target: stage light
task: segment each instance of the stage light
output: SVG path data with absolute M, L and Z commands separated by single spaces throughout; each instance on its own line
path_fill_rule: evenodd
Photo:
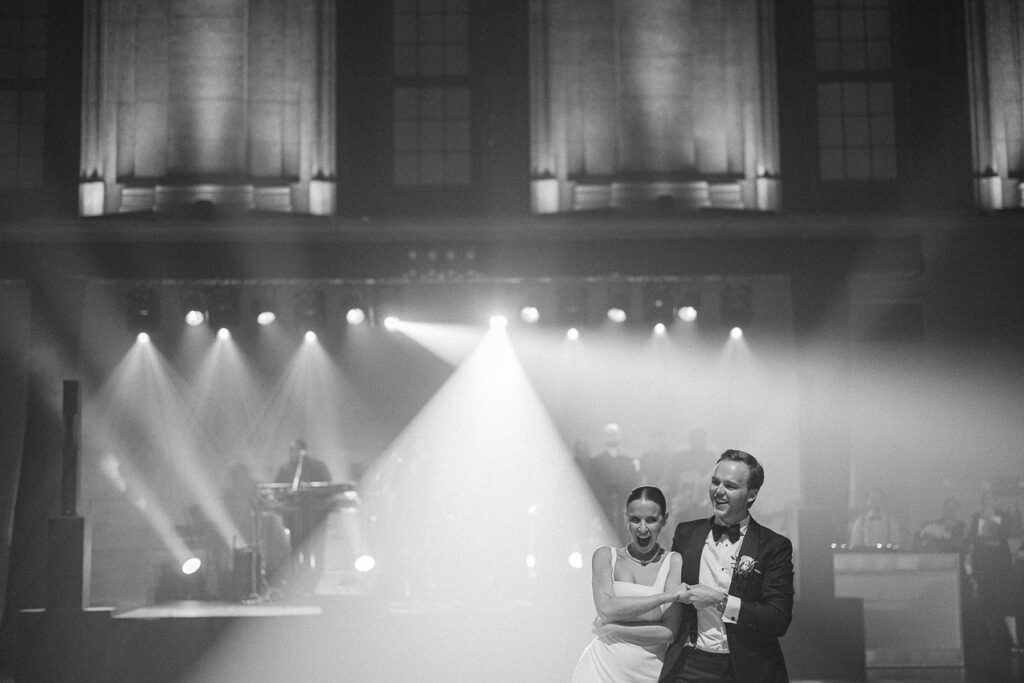
M 270 292 L 259 292 L 253 299 L 251 309 L 255 316 L 257 323 L 261 326 L 267 326 L 272 324 L 277 320 L 276 307 L 274 301 L 274 295 Z
M 200 559 L 196 557 L 191 557 L 181 564 L 181 572 L 186 575 L 191 575 L 196 573 L 200 569 L 202 564 Z
M 629 283 L 611 283 L 608 289 L 608 301 L 607 318 L 613 322 L 621 324 L 626 322 L 629 317 L 628 311 L 631 309 L 631 291 Z
M 353 325 L 360 325 L 366 320 L 368 307 L 366 301 L 366 297 L 361 289 L 351 288 L 346 288 L 341 291 L 340 298 L 341 310 L 345 310 L 345 318 L 348 324 Z
M 140 332 L 137 336 L 137 342 L 144 344 L 148 344 L 151 340 L 150 335 L 145 332 Z
M 666 334 L 667 330 L 666 325 L 660 322 L 655 324 L 653 328 L 653 333 L 660 336 Z
M 571 553 L 568 557 L 568 563 L 572 568 L 577 569 L 581 569 L 583 566 L 583 557 L 581 553 L 577 551 Z
M 536 556 L 532 554 L 528 554 L 526 558 L 526 567 L 530 569 L 535 568 L 537 563 Z
M 525 322 L 529 324 L 534 324 L 538 322 L 540 318 L 539 310 L 536 307 L 527 305 L 522 307 L 520 310 L 520 318 Z
M 376 565 L 375 559 L 370 555 L 364 554 L 354 560 L 353 565 L 357 571 L 365 573 L 373 570 Z
M 227 328 L 223 327 L 218 330 L 217 335 L 218 339 L 223 340 L 221 341 L 226 341 L 231 339 L 231 331 Z
M 384 326 L 387 330 L 392 331 L 396 330 L 400 324 L 400 319 L 394 316 L 387 316 L 384 320 Z
M 692 322 L 696 320 L 698 315 L 696 307 L 691 306 L 684 306 L 679 309 L 677 314 L 679 319 L 684 322 Z
M 733 339 L 739 339 L 743 337 L 743 330 L 739 326 L 731 328 L 730 333 L 730 337 Z
M 365 311 L 361 308 L 350 308 L 346 313 L 346 321 L 351 325 L 360 325 L 365 321 L 366 317 Z
M 580 333 L 577 328 L 569 328 L 566 333 L 566 338 L 571 341 L 575 341 L 579 339 Z
M 147 287 L 138 287 L 128 291 L 126 312 L 128 325 L 130 330 L 153 333 L 158 329 L 160 320 L 160 303 L 158 294 L 154 289 Z
M 317 341 L 318 337 L 315 331 L 309 330 L 304 333 L 304 339 L 306 343 L 312 343 Z
M 181 309 L 184 315 L 185 322 L 190 326 L 198 326 L 205 322 L 207 308 L 201 294 L 197 292 L 191 292 L 186 294 L 182 301 Z
M 490 318 L 489 323 L 491 329 L 505 329 L 507 325 L 507 319 L 503 316 L 499 315 L 495 315 Z

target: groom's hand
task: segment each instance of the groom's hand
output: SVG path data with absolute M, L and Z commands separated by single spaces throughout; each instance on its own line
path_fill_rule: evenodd
M 721 590 L 701 584 L 697 584 L 689 587 L 689 598 L 685 601 L 697 608 L 708 607 L 718 604 L 722 599 L 723 593 Z

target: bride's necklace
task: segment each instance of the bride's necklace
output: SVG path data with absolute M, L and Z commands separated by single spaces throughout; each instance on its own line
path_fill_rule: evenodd
M 663 549 L 657 542 L 649 553 L 642 555 L 638 555 L 634 554 L 631 543 L 627 545 L 626 550 L 628 557 L 633 561 L 642 566 L 646 566 L 657 561 L 660 557 Z

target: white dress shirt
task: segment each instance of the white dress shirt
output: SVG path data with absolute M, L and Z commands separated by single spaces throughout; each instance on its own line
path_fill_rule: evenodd
M 749 514 L 740 524 L 740 538 L 733 544 L 725 533 L 717 542 L 709 530 L 701 555 L 699 578 L 700 584 L 711 587 L 726 594 L 731 584 L 737 556 L 748 528 L 750 519 Z M 727 599 L 726 607 L 724 613 L 719 612 L 717 604 L 697 609 L 698 629 L 696 648 L 717 653 L 729 653 L 729 648 L 724 623 L 736 623 L 740 611 L 741 601 L 738 597 L 730 595 Z

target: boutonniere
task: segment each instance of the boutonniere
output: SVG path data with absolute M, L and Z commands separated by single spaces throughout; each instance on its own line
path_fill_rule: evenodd
M 748 577 L 753 574 L 760 574 L 759 563 L 752 557 L 745 555 L 737 559 L 734 568 L 734 576 L 740 578 Z

